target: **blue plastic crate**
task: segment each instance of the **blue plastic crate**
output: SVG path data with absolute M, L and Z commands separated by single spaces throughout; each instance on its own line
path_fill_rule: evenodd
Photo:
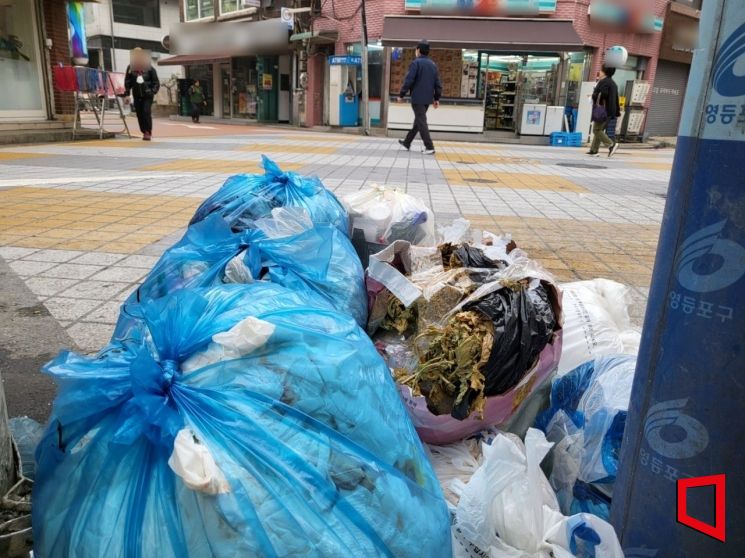
M 567 146 L 569 139 L 569 134 L 564 132 L 554 132 L 550 134 L 550 146 Z
M 581 147 L 583 139 L 581 132 L 576 132 L 572 133 L 568 133 L 568 138 L 567 145 L 573 147 Z
M 550 146 L 576 147 L 582 146 L 582 133 L 555 132 L 550 134 Z

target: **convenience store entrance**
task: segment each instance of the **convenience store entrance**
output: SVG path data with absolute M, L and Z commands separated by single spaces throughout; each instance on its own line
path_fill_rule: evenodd
M 544 120 L 549 107 L 557 105 L 560 92 L 559 84 L 561 75 L 562 60 L 559 55 L 550 55 L 516 54 L 479 52 L 478 88 L 484 100 L 484 131 L 497 131 L 520 132 L 531 125 L 534 119 Z

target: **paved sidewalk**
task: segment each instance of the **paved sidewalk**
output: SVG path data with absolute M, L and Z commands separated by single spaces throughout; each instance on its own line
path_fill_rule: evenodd
M 158 122 L 155 141 L 113 140 L 0 148 L 0 255 L 82 350 L 94 351 L 108 340 L 121 303 L 153 265 L 161 251 L 180 236 L 195 207 L 234 173 L 259 171 L 260 154 L 266 154 L 286 169 L 319 176 L 339 197 L 373 183 L 397 186 L 429 203 L 442 223 L 463 215 L 477 227 L 512 234 L 515 241 L 563 281 L 607 276 L 631 285 L 637 302 L 632 310 L 635 320 L 640 322 L 648 288 L 673 155 L 673 150 L 621 150 L 614 158 L 585 156 L 581 149 L 445 142 L 438 144 L 436 157 L 401 150 L 395 140 L 255 127 L 224 127 L 200 130 L 180 123 Z

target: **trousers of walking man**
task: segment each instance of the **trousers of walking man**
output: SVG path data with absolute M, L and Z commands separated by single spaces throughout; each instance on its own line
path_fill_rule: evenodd
M 442 92 L 442 85 L 437 66 L 429 57 L 430 46 L 426 40 L 422 40 L 417 46 L 415 59 L 411 64 L 399 94 L 400 100 L 410 93 L 411 97 L 411 104 L 414 114 L 414 124 L 405 139 L 398 141 L 408 151 L 418 132 L 424 144 L 423 154 L 434 154 L 435 150 L 430 134 L 427 119 L 427 110 L 431 104 L 437 110 Z

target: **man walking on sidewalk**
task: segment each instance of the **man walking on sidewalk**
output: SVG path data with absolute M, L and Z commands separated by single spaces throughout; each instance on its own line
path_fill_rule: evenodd
M 593 125 L 593 140 L 588 155 L 597 156 L 601 143 L 608 147 L 608 157 L 614 155 L 620 146 L 615 139 L 615 127 L 613 131 L 614 139 L 610 139 L 607 133 L 609 121 L 613 120 L 615 126 L 616 119 L 620 116 L 620 111 L 617 85 L 612 78 L 615 73 L 615 68 L 603 67 L 600 73 L 601 78 L 598 82 L 592 95 L 593 105 L 592 119 Z
M 434 154 L 435 150 L 429 131 L 426 114 L 430 104 L 437 110 L 442 92 L 442 87 L 437 66 L 429 57 L 430 46 L 426 40 L 422 40 L 416 47 L 416 58 L 411 64 L 399 95 L 402 100 L 409 92 L 411 96 L 411 103 L 414 114 L 414 124 L 405 139 L 398 141 L 408 151 L 418 132 L 424 144 L 423 154 Z

